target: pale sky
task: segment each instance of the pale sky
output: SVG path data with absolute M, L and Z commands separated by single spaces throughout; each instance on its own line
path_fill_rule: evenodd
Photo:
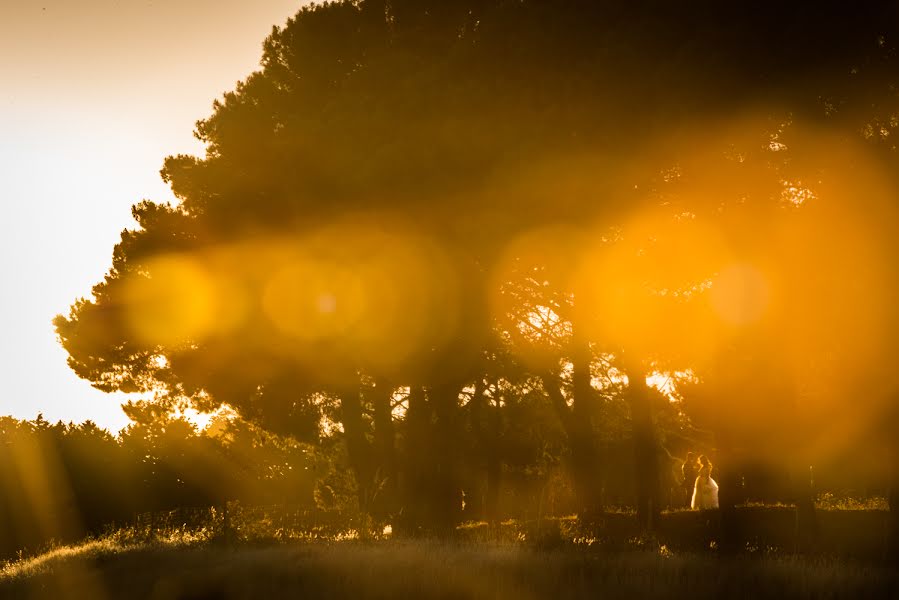
M 0 274 L 0 414 L 32 419 L 41 411 L 48 420 L 79 421 L 90 419 L 115 432 L 128 422 L 120 407 L 122 400 L 93 389 L 67 368 L 66 355 L 55 339 L 51 319 L 89 291 L 110 267 L 112 250 L 122 229 L 133 226 L 129 207 L 144 198 L 160 201 L 173 199 L 158 173 L 165 155 L 181 153 L 203 154 L 202 145 L 191 136 L 195 121 L 210 114 L 212 101 L 258 67 L 262 42 L 275 24 L 281 25 L 305 2 L 295 0 L 0 0 Z

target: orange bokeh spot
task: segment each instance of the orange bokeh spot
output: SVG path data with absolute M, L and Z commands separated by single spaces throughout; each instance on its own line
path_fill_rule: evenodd
M 756 268 L 748 264 L 733 264 L 724 268 L 713 280 L 709 294 L 711 305 L 716 315 L 727 324 L 737 326 L 748 325 L 760 320 L 769 304 L 770 296 L 769 287 L 762 273 Z

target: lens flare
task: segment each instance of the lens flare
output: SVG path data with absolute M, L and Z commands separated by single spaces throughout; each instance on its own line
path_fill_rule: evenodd
M 135 276 L 129 281 L 125 292 L 128 322 L 134 335 L 147 345 L 174 345 L 200 340 L 216 326 L 217 291 L 215 283 L 201 263 L 195 258 L 185 255 L 164 255 L 149 261 L 143 274 Z
M 279 332 L 297 344 L 296 349 L 302 352 L 316 344 L 325 344 L 331 350 L 379 372 L 395 369 L 405 361 L 443 345 L 457 333 L 459 318 L 458 278 L 440 246 L 426 237 L 409 233 L 410 229 L 399 224 L 388 226 L 363 220 L 347 220 L 331 224 L 304 236 L 260 243 L 258 247 L 246 246 L 242 252 L 250 267 L 245 275 L 259 290 L 261 308 L 267 320 Z
M 713 280 L 710 292 L 710 303 L 716 315 L 724 322 L 733 326 L 749 325 L 761 319 L 768 305 L 770 292 L 764 276 L 758 269 L 748 264 L 734 264 L 726 267 Z
M 293 263 L 285 266 L 278 271 L 264 289 L 262 301 L 265 312 L 275 325 L 283 332 L 301 339 L 312 341 L 338 337 L 347 333 L 366 313 L 366 292 L 359 279 L 350 269 L 327 261 L 310 258 L 297 258 Z

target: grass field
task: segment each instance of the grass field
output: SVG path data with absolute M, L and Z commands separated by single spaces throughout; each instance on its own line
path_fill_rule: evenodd
M 191 542 L 121 543 L 110 538 L 74 546 L 62 547 L 36 557 L 7 564 L 0 574 L 0 597 L 32 599 L 151 599 L 155 600 L 283 598 L 432 598 L 569 599 L 592 598 L 770 598 L 840 598 L 899 597 L 899 572 L 879 566 L 837 559 L 766 556 L 722 559 L 710 554 L 674 554 L 663 547 L 653 550 L 610 552 L 586 546 L 567 546 L 546 550 L 524 544 L 418 541 L 345 542 L 296 544 L 259 543 L 230 546 Z

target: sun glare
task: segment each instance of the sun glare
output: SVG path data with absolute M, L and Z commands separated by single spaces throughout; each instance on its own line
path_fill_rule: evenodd
M 721 271 L 712 283 L 710 293 L 711 304 L 715 312 L 723 321 L 733 326 L 747 325 L 759 320 L 763 315 L 769 301 L 769 289 L 764 277 L 759 270 L 749 264 L 733 264 Z

